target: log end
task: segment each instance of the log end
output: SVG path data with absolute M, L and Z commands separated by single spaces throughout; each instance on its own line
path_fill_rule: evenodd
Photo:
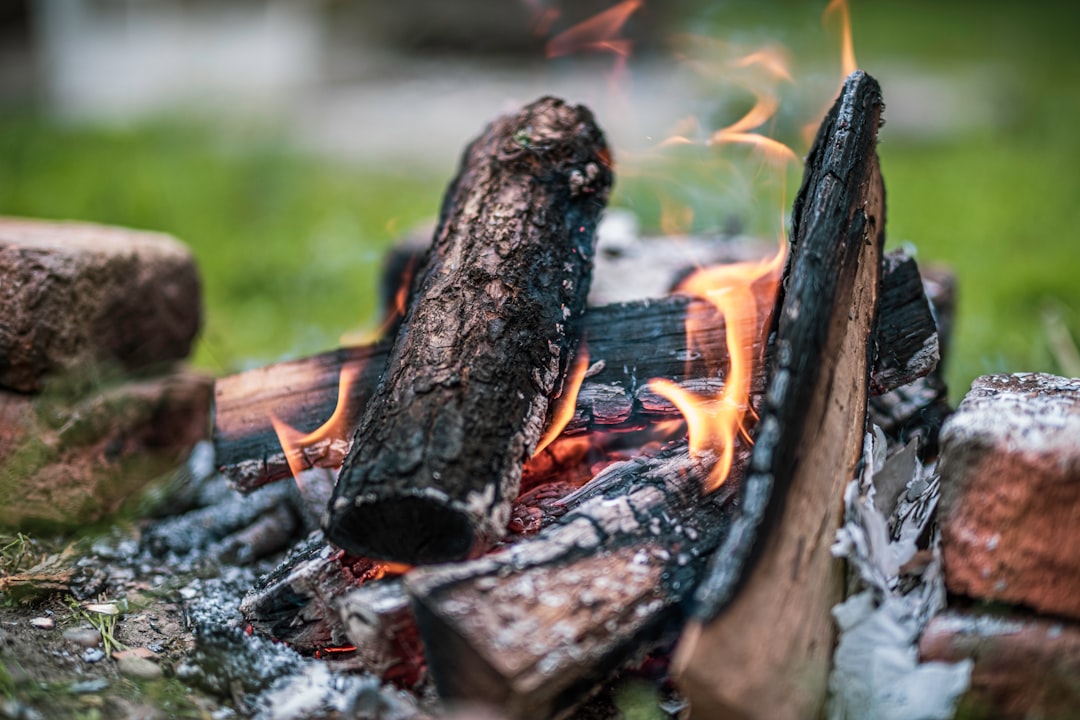
M 414 565 L 459 561 L 468 558 L 475 547 L 486 547 L 499 535 L 487 520 L 460 503 L 452 502 L 445 495 L 425 492 L 403 493 L 399 490 L 395 495 L 387 497 L 362 496 L 352 502 L 340 497 L 332 503 L 323 519 L 323 527 L 328 541 L 354 555 Z

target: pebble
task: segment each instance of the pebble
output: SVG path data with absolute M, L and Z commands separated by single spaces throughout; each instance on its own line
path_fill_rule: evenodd
M 104 679 L 99 678 L 77 682 L 69 686 L 68 691 L 72 694 L 92 694 L 101 692 L 109 687 L 108 681 Z
M 81 657 L 86 663 L 95 663 L 99 662 L 105 658 L 105 654 L 103 650 L 95 647 L 85 649 Z
M 130 678 L 142 680 L 155 680 L 163 677 L 163 670 L 158 664 L 146 658 L 135 656 L 123 656 L 117 662 L 117 668 L 120 674 Z
M 102 643 L 102 637 L 99 631 L 88 627 L 75 627 L 67 629 L 63 633 L 63 638 L 86 648 L 93 648 Z
M 33 627 L 41 629 L 51 629 L 55 626 L 55 622 L 52 618 L 46 617 L 37 617 L 30 620 L 30 623 Z

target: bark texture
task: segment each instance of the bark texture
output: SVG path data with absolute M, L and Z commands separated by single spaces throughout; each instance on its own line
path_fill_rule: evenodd
M 498 119 L 466 151 L 459 173 L 447 193 L 431 252 L 390 354 L 383 378 L 356 430 L 323 524 L 329 540 L 355 554 L 409 563 L 455 560 L 486 549 L 503 535 L 524 464 L 541 436 L 549 402 L 559 394 L 580 334 L 594 246 L 594 231 L 612 180 L 605 140 L 588 110 L 545 97 L 515 115 Z

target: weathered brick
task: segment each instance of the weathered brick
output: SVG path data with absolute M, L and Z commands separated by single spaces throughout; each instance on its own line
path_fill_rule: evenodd
M 0 218 L 0 357 L 0 386 L 26 392 L 41 390 L 47 376 L 91 363 L 105 363 L 131 369 L 186 357 L 201 324 L 200 279 L 189 249 L 168 235 L 88 224 Z
M 1080 624 L 1017 614 L 1000 616 L 964 611 L 950 611 L 931 619 L 918 644 L 922 661 L 956 662 L 969 658 L 974 661 L 970 687 L 961 700 L 956 717 L 961 719 L 986 718 L 1014 719 L 1039 718 L 1045 720 L 1080 718 Z
M 190 372 L 178 372 L 164 376 L 102 387 L 72 399 L 51 392 L 35 396 L 0 390 L 0 498 L 0 526 L 27 528 L 53 528 L 93 522 L 117 510 L 125 500 L 148 483 L 180 465 L 197 441 L 208 436 L 213 378 Z
M 942 494 L 940 510 L 946 583 L 951 592 L 981 599 L 1001 600 L 1080 619 L 1080 481 L 1080 379 L 1067 379 L 1045 374 L 988 375 L 980 378 L 942 429 L 940 465 Z

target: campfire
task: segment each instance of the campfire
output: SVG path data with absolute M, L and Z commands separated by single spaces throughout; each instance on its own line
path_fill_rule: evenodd
M 554 715 L 570 710 L 613 672 L 670 645 L 682 633 L 673 668 L 695 706 L 756 715 L 765 701 L 775 717 L 809 715 L 823 696 L 834 632 L 828 610 L 841 599 L 842 569 L 830 554 L 844 482 L 858 474 L 869 399 L 924 376 L 937 364 L 936 326 L 912 260 L 883 254 L 884 192 L 874 148 L 883 105 L 876 81 L 855 71 L 819 129 L 795 206 L 791 238 L 749 260 L 704 267 L 681 280 L 667 297 L 586 307 L 595 232 L 617 166 L 589 110 L 545 97 L 493 123 L 468 148 L 447 194 L 432 246 L 396 267 L 387 339 L 219 379 L 214 434 L 218 465 L 244 491 L 293 476 L 323 526 L 245 599 L 241 610 L 255 629 L 307 653 L 349 653 L 367 670 L 407 688 L 431 681 L 443 701 L 484 702 L 515 718 Z
M 1017 620 L 1024 654 L 1040 632 L 1061 657 L 1080 644 L 1080 628 L 1053 636 L 1052 618 L 1077 616 L 1076 594 L 1058 575 L 1012 556 L 1039 556 L 1050 569 L 1076 567 L 1072 557 L 1032 538 L 1031 523 L 1076 504 L 1059 481 L 1076 465 L 1075 446 L 1059 429 L 1078 427 L 1077 381 L 1043 376 L 981 379 L 951 420 L 939 366 L 954 302 L 951 276 L 922 268 L 904 251 L 885 252 L 885 185 L 875 149 L 886 106 L 877 80 L 857 68 L 845 34 L 845 79 L 813 134 L 795 201 L 775 240 L 616 233 L 620 210 L 606 207 L 623 162 L 590 109 L 548 95 L 493 120 L 465 149 L 429 239 L 393 249 L 382 270 L 380 300 L 386 310 L 377 339 L 213 380 L 212 454 L 205 443 L 189 464 L 213 466 L 221 475 L 181 492 L 176 515 L 145 524 L 138 562 L 199 575 L 196 547 L 235 570 L 179 590 L 203 671 L 181 663 L 175 673 L 265 717 L 420 717 L 485 713 L 507 718 L 568 717 L 623 673 L 647 677 L 664 688 L 671 717 L 796 718 L 820 716 L 860 717 L 925 690 L 925 717 L 946 716 L 968 684 L 996 699 L 1001 663 L 972 668 L 969 635 L 1000 640 L 961 602 L 944 616 L 946 560 L 950 593 L 1047 612 Z M 158 284 L 166 295 L 198 294 L 191 258 L 159 238 L 133 233 L 146 255 L 119 274 L 144 278 L 119 306 L 105 295 L 59 300 L 96 315 L 119 309 L 162 337 L 161 347 L 124 347 L 110 334 L 12 356 L 0 380 L 21 393 L 41 392 L 51 372 L 96 360 L 95 350 L 148 377 L 122 380 L 112 395 L 138 403 L 103 433 L 86 430 L 112 408 L 109 397 L 85 400 L 60 422 L 46 418 L 0 431 L 0 450 L 37 435 L 56 454 L 30 457 L 60 479 L 191 447 L 209 412 L 209 379 L 158 368 L 187 354 L 200 317 L 131 300 Z M 760 131 L 779 104 L 772 92 L 751 86 L 755 105 L 734 123 L 711 132 L 684 123 L 659 145 L 744 145 L 780 176 L 797 160 L 794 151 Z M 70 270 L 44 223 L 0 220 L 0 234 L 18 235 L 21 326 L 50 335 L 32 321 L 37 283 Z M 592 49 L 612 53 L 620 74 L 630 47 L 619 30 L 643 3 L 627 0 L 550 40 L 551 57 Z M 70 518 L 82 488 L 58 485 L 28 504 L 36 519 Z M 66 588 L 76 575 L 43 562 L 5 585 L 42 581 Z M 734 61 L 790 80 L 776 57 L 764 51 Z M 32 404 L 31 395 L 11 395 L 0 406 L 12 419 Z M 80 250 L 103 232 L 124 247 L 125 231 L 81 228 Z M 996 478 L 1033 476 L 1003 502 Z M 277 567 L 257 579 L 247 561 L 273 556 Z M 86 276 L 110 267 L 111 256 L 88 254 Z M 113 511 L 128 490 L 92 508 L 95 519 Z M 45 273 L 24 258 L 52 257 Z

